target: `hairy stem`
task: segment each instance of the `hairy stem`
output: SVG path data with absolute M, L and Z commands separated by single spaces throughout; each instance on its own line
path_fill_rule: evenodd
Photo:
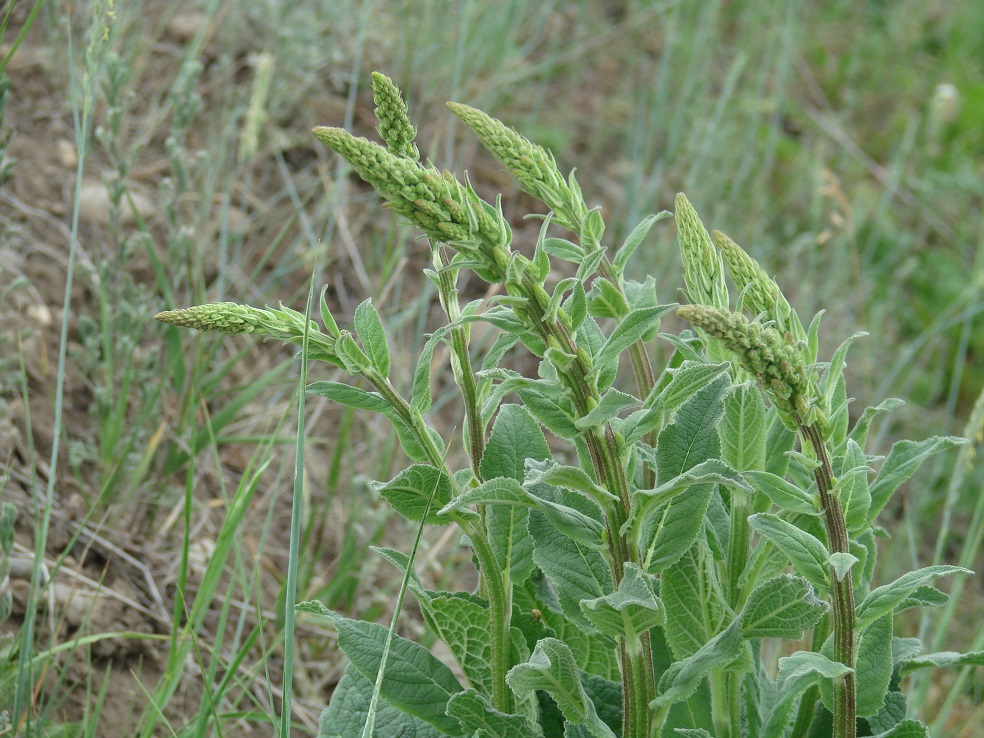
M 466 330 L 465 326 L 458 326 L 451 331 L 454 375 L 462 394 L 466 417 L 465 435 L 467 440 L 471 465 L 476 478 L 481 480 L 480 466 L 485 446 L 485 442 L 475 374 L 470 358 Z M 451 262 L 442 243 L 437 253 L 439 262 L 444 268 L 439 271 L 440 292 L 445 311 L 451 324 L 460 317 L 460 312 L 454 275 L 448 268 Z
M 509 654 L 509 598 L 506 590 L 503 573 L 497 562 L 485 530 L 462 517 L 456 517 L 457 524 L 467 532 L 477 559 L 485 590 L 488 596 L 490 621 L 490 634 L 493 707 L 508 714 L 513 711 L 512 693 L 504 679 L 510 665 Z M 409 405 L 384 376 L 370 370 L 365 373 L 366 378 L 391 405 L 401 420 L 407 424 L 426 453 L 431 465 L 443 472 L 456 487 L 454 475 L 446 465 L 444 457 L 425 430 L 415 421 Z M 461 490 L 455 489 L 456 495 Z
M 834 706 L 833 715 L 833 738 L 856 738 L 856 706 L 854 602 L 852 578 L 848 572 L 839 582 L 835 570 L 831 566 L 830 573 L 832 604 L 832 624 L 834 636 L 834 659 L 850 668 L 851 672 L 833 681 Z M 800 431 L 811 447 L 819 464 L 814 473 L 824 514 L 830 553 L 849 552 L 849 541 L 845 518 L 839 502 L 831 493 L 834 482 L 833 472 L 826 446 L 816 425 L 804 426 L 800 424 Z

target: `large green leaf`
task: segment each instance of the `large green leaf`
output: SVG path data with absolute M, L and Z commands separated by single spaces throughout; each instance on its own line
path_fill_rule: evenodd
M 460 727 L 455 719 L 446 714 L 448 699 L 462 690 L 452 671 L 422 646 L 399 636 L 393 636 L 381 689 L 381 696 L 393 706 L 428 723 L 447 735 L 460 736 Z M 326 609 L 322 613 L 331 620 L 338 632 L 338 645 L 358 671 L 373 683 L 376 679 L 389 629 L 379 624 L 348 619 Z
M 760 734 L 764 736 L 783 736 L 792 711 L 802 694 L 810 688 L 823 682 L 846 675 L 851 669 L 818 653 L 805 651 L 799 651 L 788 657 L 780 658 L 777 678 L 778 694 L 776 700 Z
M 550 451 L 539 425 L 529 412 L 520 405 L 506 404 L 500 407 L 480 463 L 480 472 L 485 480 L 504 477 L 523 482 L 527 459 L 541 460 L 550 459 Z M 486 522 L 492 546 L 500 565 L 515 584 L 525 581 L 534 568 L 532 557 L 533 547 L 527 529 L 528 511 L 522 507 L 494 505 L 486 511 Z
M 742 611 L 743 636 L 747 638 L 784 638 L 794 640 L 802 639 L 806 631 L 812 628 L 828 610 L 828 605 L 814 596 L 813 588 L 806 579 L 784 574 L 761 583 L 753 589 Z
M 654 705 L 667 706 L 689 698 L 712 669 L 724 668 L 742 658 L 745 653 L 747 646 L 741 634 L 741 619 L 736 619 L 724 630 L 716 635 L 691 656 L 670 666 L 660 678 L 658 688 L 659 695 L 654 701 Z
M 659 404 L 667 412 L 675 411 L 678 407 L 725 372 L 731 366 L 729 362 L 713 364 L 702 361 L 688 360 L 683 361 L 679 368 L 668 367 L 665 371 L 669 379 L 664 386 L 658 384 L 644 404 L 646 408 Z
M 846 441 L 846 450 L 835 491 L 841 502 L 849 532 L 853 535 L 866 527 L 868 511 L 871 505 L 871 498 L 867 476 L 868 470 L 866 457 L 860 446 L 852 438 Z
M 392 410 L 392 406 L 378 393 L 366 391 L 343 383 L 332 381 L 321 381 L 308 384 L 306 392 L 324 397 L 332 401 L 355 409 L 386 413 Z
M 637 398 L 614 389 L 610 389 L 603 396 L 597 406 L 592 409 L 589 413 L 575 422 L 576 426 L 582 430 L 602 425 L 610 420 L 626 409 L 637 406 L 642 403 Z
M 658 327 L 660 319 L 675 308 L 676 304 L 654 306 L 633 310 L 621 320 L 594 358 L 595 371 L 597 372 L 616 360 L 620 353 Z
M 765 495 L 780 509 L 796 513 L 810 515 L 818 515 L 823 514 L 816 507 L 810 494 L 791 482 L 768 471 L 752 471 L 744 472 L 744 476 L 757 491 Z
M 664 630 L 667 642 L 676 661 L 693 655 L 708 641 L 723 629 L 726 623 L 734 618 L 734 614 L 729 607 L 720 584 L 713 569 L 712 557 L 706 545 L 699 538 L 674 566 L 667 569 L 662 576 L 660 594 L 666 609 L 667 621 Z
M 373 682 L 349 664 L 333 692 L 329 706 L 322 711 L 319 721 L 318 738 L 362 738 L 374 689 Z M 442 733 L 424 721 L 394 707 L 382 699 L 377 706 L 375 721 L 376 735 L 399 736 L 406 738 L 439 738 Z
M 893 618 L 892 614 L 887 614 L 860 631 L 855 664 L 857 690 L 856 699 L 857 716 L 870 716 L 878 712 L 884 704 L 893 670 L 892 650 Z
M 979 651 L 964 653 L 949 651 L 942 651 L 929 654 L 919 655 L 904 659 L 899 664 L 899 672 L 901 676 L 920 669 L 970 665 L 975 666 L 984 666 L 984 651 Z
M 702 462 L 720 456 L 720 441 L 717 428 L 724 411 L 723 398 L 729 383 L 728 376 L 720 376 L 694 394 L 680 407 L 672 422 L 660 432 L 657 442 L 657 482 L 661 484 L 674 478 Z
M 657 440 L 656 461 L 657 484 L 663 485 L 708 460 L 719 458 L 720 444 L 717 427 L 723 413 L 723 396 L 729 385 L 728 375 L 722 375 L 701 389 L 679 408 L 672 423 L 663 428 Z M 640 515 L 639 540 L 645 571 L 657 573 L 676 562 L 691 546 L 700 529 L 714 486 L 707 483 L 693 486 L 667 504 Z
M 595 629 L 581 612 L 580 601 L 601 598 L 613 591 L 613 583 L 609 566 L 601 553 L 594 548 L 580 544 L 560 531 L 541 510 L 530 511 L 529 531 L 534 541 L 534 562 L 554 585 L 563 610 L 567 617 L 589 629 Z

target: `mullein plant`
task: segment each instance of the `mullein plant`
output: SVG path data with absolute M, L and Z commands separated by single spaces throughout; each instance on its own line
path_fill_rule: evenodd
M 391 379 L 390 351 L 382 320 L 368 299 L 354 312 L 353 331 L 340 328 L 321 293 L 322 329 L 299 312 L 219 303 L 160 313 L 159 320 L 201 330 L 256 334 L 299 344 L 308 330 L 308 358 L 327 361 L 371 387 L 317 380 L 307 391 L 359 410 L 384 414 L 393 424 L 410 464 L 375 489 L 398 513 L 420 525 L 458 525 L 481 575 L 476 592 L 431 592 L 412 574 L 412 558 L 393 550 L 378 550 L 403 576 L 433 634 L 447 645 L 462 678 L 420 645 L 310 602 L 298 606 L 330 618 L 350 663 L 321 718 L 320 736 L 398 735 L 437 736 L 715 736 L 921 736 L 927 729 L 907 715 L 901 679 L 916 668 L 982 662 L 984 654 L 920 654 L 918 642 L 894 636 L 894 613 L 909 607 L 939 607 L 948 597 L 931 582 L 966 569 L 933 565 L 873 589 L 878 513 L 927 456 L 961 442 L 956 437 L 897 442 L 885 459 L 864 452 L 871 422 L 900 403 L 893 399 L 863 411 L 851 427 L 843 371 L 850 338 L 824 363 L 817 359 L 819 316 L 806 329 L 768 273 L 725 234 L 708 234 L 690 203 L 679 194 L 675 209 L 689 306 L 658 303 L 652 276 L 638 282 L 624 277 L 630 257 L 664 213 L 646 217 L 610 255 L 599 210 L 587 206 L 574 175 L 563 176 L 551 154 L 480 110 L 456 103 L 448 105 L 525 190 L 547 206 L 532 259 L 516 251 L 500 202 L 484 202 L 467 181 L 420 161 L 405 101 L 387 76 L 372 75 L 382 146 L 329 126 L 313 129 L 314 136 L 338 154 L 431 244 L 434 268 L 427 271 L 449 320 L 425 343 L 409 388 L 402 393 Z M 463 406 L 463 453 L 451 452 L 429 420 L 433 350 L 445 342 Z M 455 285 L 462 269 L 503 287 L 502 295 L 461 305 Z M 536 379 L 499 366 L 509 351 L 530 351 L 540 362 Z M 470 324 L 489 322 L 501 332 L 484 354 L 470 348 Z M 661 319 L 673 311 L 695 328 L 680 335 L 660 334 Z M 654 372 L 649 343 L 659 337 L 673 348 L 667 365 Z M 633 389 L 616 386 L 623 355 L 634 376 Z M 568 262 L 559 281 L 547 283 L 558 261 Z M 738 289 L 736 306 L 731 303 L 726 275 Z

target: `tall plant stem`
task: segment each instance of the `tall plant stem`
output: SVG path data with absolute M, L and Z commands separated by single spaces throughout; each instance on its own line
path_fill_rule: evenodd
M 640 398 L 646 400 L 655 385 L 655 376 L 645 342 L 640 339 L 629 347 L 629 354 Z M 599 268 L 602 276 L 614 285 L 621 296 L 625 297 L 623 285 L 612 264 L 606 255 L 602 260 Z M 655 486 L 656 481 L 655 472 L 646 462 L 643 467 L 643 481 L 645 487 Z M 645 442 L 653 448 L 656 444 L 656 431 L 654 430 L 644 437 Z
M 492 686 L 492 699 L 494 708 L 508 714 L 513 712 L 512 693 L 505 680 L 509 665 L 509 602 L 503 573 L 497 562 L 485 530 L 462 517 L 455 517 L 456 522 L 468 533 L 482 576 L 489 603 Z M 411 429 L 426 454 L 431 465 L 442 472 L 456 485 L 454 475 L 446 465 L 444 456 L 427 433 L 416 421 L 409 405 L 386 378 L 372 370 L 364 372 L 366 378 L 389 403 L 403 422 Z
M 850 668 L 852 672 L 833 680 L 833 738 L 856 738 L 856 683 L 854 671 L 855 663 L 855 612 L 852 579 L 849 572 L 839 581 L 835 570 L 831 567 L 829 572 L 832 598 L 832 619 L 835 660 Z M 814 472 L 827 530 L 830 553 L 849 552 L 849 541 L 845 518 L 839 502 L 831 493 L 834 481 L 832 468 L 826 446 L 816 425 L 805 426 L 800 424 L 800 432 L 812 448 L 818 464 Z
M 610 423 L 584 432 L 583 439 L 587 445 L 596 477 L 618 500 L 607 507 L 606 516 L 613 575 L 616 586 L 623 579 L 626 562 L 640 563 L 638 551 L 621 532 L 631 508 L 630 490 L 621 457 L 619 444 Z M 545 304 L 546 292 L 527 274 L 522 284 L 515 286 L 528 301 L 522 309 L 547 343 L 552 339 L 576 357 L 567 370 L 559 373 L 571 393 L 577 415 L 584 418 L 599 397 L 595 384 L 589 380 L 591 369 L 578 349 L 568 326 L 562 321 L 547 321 Z M 655 698 L 655 680 L 653 672 L 651 643 L 648 634 L 643 634 L 641 648 L 634 652 L 621 643 L 620 657 L 623 697 L 623 738 L 650 738 L 652 725 L 652 713 L 649 708 L 650 701 Z
M 452 348 L 452 369 L 462 394 L 465 409 L 466 423 L 465 433 L 471 465 L 476 478 L 481 480 L 480 466 L 485 446 L 484 433 L 475 374 L 470 360 L 466 328 L 462 326 L 457 326 L 451 330 Z M 438 262 L 442 268 L 439 273 L 440 295 L 448 320 L 452 323 L 460 317 L 460 311 L 454 274 L 449 269 L 450 261 L 443 243 L 435 251 Z

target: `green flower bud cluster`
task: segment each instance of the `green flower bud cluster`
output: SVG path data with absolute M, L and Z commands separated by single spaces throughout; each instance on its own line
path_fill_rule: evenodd
M 816 394 L 801 355 L 797 348 L 787 342 L 776 331 L 748 320 L 744 315 L 703 305 L 687 305 L 677 309 L 678 315 L 720 342 L 736 356 L 741 367 L 758 379 L 769 393 L 785 425 L 794 431 L 800 424 L 809 426 L 821 420 L 815 404 Z
M 385 148 L 340 128 L 318 127 L 312 131 L 317 138 L 345 159 L 359 175 L 385 199 L 389 208 L 406 218 L 434 241 L 447 243 L 479 263 L 478 275 L 492 282 L 501 276 L 509 258 L 511 231 L 500 209 L 481 200 L 469 184 L 462 185 L 451 172 L 441 172 L 432 167 L 423 167 L 410 159 L 392 154 Z
M 713 246 L 710 237 L 692 205 L 684 194 L 678 193 L 675 199 L 675 216 L 686 285 L 691 302 L 724 310 L 729 309 L 729 296 L 725 279 L 722 259 Z
M 487 150 L 506 167 L 523 191 L 544 202 L 555 213 L 554 222 L 578 233 L 588 213 L 582 194 L 572 175 L 567 181 L 561 173 L 552 154 L 542 147 L 533 143 L 516 131 L 478 109 L 463 104 L 451 102 L 447 104 L 450 110 L 462 120 L 478 137 Z
M 713 231 L 711 235 L 713 243 L 721 254 L 728 271 L 740 292 L 743 304 L 754 314 L 764 314 L 784 336 L 788 334 L 793 343 L 807 343 L 807 335 L 798 317 L 791 307 L 777 284 L 761 267 L 754 259 L 729 237 L 720 231 Z
M 373 95 L 376 106 L 374 113 L 378 123 L 377 128 L 390 153 L 414 161 L 419 161 L 419 153 L 414 143 L 416 129 L 410 123 L 407 105 L 398 88 L 389 77 L 378 72 L 372 72 Z
M 292 343 L 302 344 L 305 330 L 305 315 L 282 305 L 279 309 L 260 309 L 231 302 L 218 302 L 157 313 L 154 319 L 180 327 L 231 334 L 256 334 Z M 337 363 L 334 339 L 322 333 L 314 322 L 310 321 L 309 337 L 310 357 Z

